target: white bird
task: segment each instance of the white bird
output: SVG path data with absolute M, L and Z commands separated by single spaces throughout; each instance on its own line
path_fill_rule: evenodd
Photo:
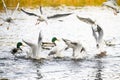
M 103 33 L 104 35 L 103 30 L 99 25 L 92 25 L 92 29 L 93 35 L 96 41 L 96 47 L 99 48 L 101 44 L 103 39 Z
M 20 10 L 30 16 L 33 16 L 38 17 L 36 25 L 40 23 L 40 22 L 44 22 L 45 20 L 46 24 L 48 24 L 47 21 L 47 19 L 51 19 L 63 17 L 67 16 L 72 14 L 73 13 L 68 13 L 60 14 L 56 14 L 51 16 L 47 16 L 46 19 L 43 15 L 42 7 L 40 5 L 40 13 L 42 14 L 38 15 L 34 13 L 29 12 L 22 9 Z
M 48 55 L 51 56 L 49 55 L 54 55 L 54 57 L 56 57 L 61 58 L 65 56 L 62 55 L 62 51 L 64 51 L 66 47 L 66 46 L 64 42 L 64 41 L 59 39 L 59 41 L 55 36 L 54 38 L 53 36 L 52 41 L 55 45 L 52 49 Z
M 18 3 L 15 9 L 10 16 L 9 14 L 8 16 L 8 9 L 7 8 L 4 0 L 2 0 L 3 5 L 5 12 L 7 18 L 3 19 L 5 18 L 0 17 L 0 20 L 1 18 L 4 22 L 1 24 L 0 25 L 2 25 L 6 22 L 9 23 L 9 26 L 11 22 L 12 24 L 14 20 L 16 20 L 11 17 L 13 16 L 15 12 L 19 7 L 20 0 L 18 0 Z M 9 27 L 6 28 L 9 29 Z
M 114 0 L 109 0 L 105 2 L 101 5 L 104 6 L 105 6 L 112 9 L 113 10 L 115 15 L 117 15 L 118 12 L 119 14 L 119 6 L 118 6 L 116 1 Z
M 85 56 L 82 55 L 85 55 L 86 51 L 84 47 L 83 47 L 81 43 L 76 41 L 77 42 L 68 40 L 67 39 L 63 39 L 63 40 L 66 44 L 68 46 L 67 49 L 70 48 L 74 49 L 73 50 L 73 55 L 72 55 L 74 59 L 81 59 Z
M 42 45 L 41 47 L 42 43 L 42 38 L 41 33 L 40 31 L 38 39 L 38 43 L 36 44 L 29 42 L 28 42 L 24 40 L 22 41 L 29 46 L 31 48 L 28 54 L 27 55 L 27 56 L 32 58 L 35 59 L 41 59 L 42 57 L 40 55 L 41 49 L 42 51 Z
M 91 25 L 92 30 L 93 34 L 94 39 L 95 37 L 96 43 L 96 47 L 99 48 L 100 46 L 101 41 L 102 43 L 104 32 L 103 34 L 103 30 L 98 24 L 94 23 L 96 22 L 89 18 L 84 18 L 77 16 L 77 17 L 79 20 Z

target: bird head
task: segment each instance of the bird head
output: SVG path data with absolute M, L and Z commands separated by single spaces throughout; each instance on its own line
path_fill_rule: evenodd
M 23 45 L 22 42 L 18 42 L 17 44 L 17 48 L 21 48 L 19 47 Z
M 54 42 L 59 40 L 55 37 L 53 37 L 51 41 L 54 43 L 56 43 Z

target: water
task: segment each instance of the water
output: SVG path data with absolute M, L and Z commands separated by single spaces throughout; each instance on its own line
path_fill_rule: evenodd
M 79 34 L 78 31 L 79 33 L 78 29 L 80 30 L 79 24 L 74 23 L 67 21 L 69 18 L 64 19 L 65 23 L 65 26 L 64 23 L 56 21 L 56 23 L 55 23 L 51 21 L 47 28 L 45 23 L 39 24 L 41 25 L 35 26 L 34 24 L 36 20 L 34 17 L 30 18 L 28 17 L 26 18 L 26 15 L 20 14 L 19 15 L 19 19 L 22 15 L 22 18 L 25 18 L 24 20 L 17 20 L 14 22 L 18 25 L 10 24 L 9 27 L 10 25 L 10 29 L 8 30 L 6 29 L 8 25 L 6 24 L 0 27 L 0 79 L 3 78 L 5 78 L 11 80 L 120 80 L 120 49 L 119 51 L 120 45 L 117 45 L 105 48 L 107 52 L 107 56 L 102 58 L 96 58 L 93 56 L 92 55 L 94 51 L 90 51 L 95 49 L 94 48 L 94 47 L 88 51 L 88 58 L 81 60 L 75 61 L 69 58 L 59 59 L 42 60 L 38 60 L 26 59 L 24 55 L 22 54 L 18 54 L 16 57 L 11 54 L 10 51 L 11 49 L 15 47 L 15 46 L 18 41 L 22 41 L 22 39 L 26 38 L 31 39 L 35 39 L 36 41 L 36 37 L 41 29 L 43 30 L 43 35 L 45 35 L 44 40 L 49 41 L 49 38 L 51 38 L 51 36 L 56 35 L 69 38 L 73 37 L 73 34 L 74 33 L 78 33 L 74 37 L 82 36 L 84 33 L 82 32 L 83 34 Z M 115 34 L 114 37 L 119 40 L 120 39 L 119 34 L 117 34 L 117 32 L 119 33 L 119 27 Z M 69 28 L 69 24 L 75 27 L 73 30 L 73 28 L 69 30 L 70 27 Z M 61 33 L 63 32 L 65 33 L 59 35 L 58 31 L 55 31 L 59 29 L 60 34 Z M 88 25 L 83 26 L 87 28 L 84 29 L 88 28 Z M 68 30 L 69 31 L 64 31 L 64 29 Z M 107 32 L 104 33 L 107 34 Z M 66 53 L 69 54 L 69 52 Z M 110 16 L 112 15 L 107 15 Z M 113 19 L 108 19 L 111 20 Z M 60 25 L 55 25 L 58 24 Z M 61 27 L 63 26 L 64 28 Z M 47 53 L 49 52 L 48 50 Z M 45 33 L 44 31 L 45 29 Z

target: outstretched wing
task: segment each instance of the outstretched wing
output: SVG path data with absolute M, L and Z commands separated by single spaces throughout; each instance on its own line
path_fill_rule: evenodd
M 15 9 L 12 14 L 13 16 L 15 12 L 19 7 L 20 3 L 20 0 L 18 0 L 18 3 Z
M 20 10 L 30 16 L 34 16 L 38 17 L 40 16 L 33 13 L 28 12 L 22 9 Z
M 64 14 L 57 14 L 50 16 L 46 17 L 49 19 L 57 18 L 64 17 L 71 15 L 73 13 L 66 13 Z
M 40 6 L 40 10 L 41 16 L 43 14 L 42 7 L 43 6 Z
M 21 40 L 30 47 L 34 47 L 35 45 L 35 44 L 28 42 L 24 40 Z
M 2 0 L 3 6 L 7 16 L 8 16 L 8 11 L 5 3 L 4 0 Z
M 93 37 L 94 37 L 97 42 L 97 33 L 96 35 L 95 31 L 93 27 L 95 26 L 92 26 Z
M 98 42 L 99 43 L 102 41 L 104 33 L 103 34 L 103 29 L 98 25 L 97 24 L 98 35 L 99 33 Z
M 42 43 L 42 39 L 41 30 L 39 33 L 38 41 L 38 45 L 40 45 Z
M 80 20 L 88 24 L 92 24 L 90 25 L 95 24 L 95 21 L 91 20 L 93 19 L 87 18 L 80 17 L 77 15 L 76 17 Z

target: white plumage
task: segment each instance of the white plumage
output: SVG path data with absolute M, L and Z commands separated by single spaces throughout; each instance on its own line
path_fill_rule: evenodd
M 66 46 L 67 44 L 68 48 L 72 48 L 73 50 L 73 55 L 72 55 L 74 59 L 82 59 L 84 56 L 86 51 L 85 50 L 85 49 L 80 42 L 76 41 L 76 42 L 65 39 L 62 40 L 66 43 Z
M 28 51 L 27 57 L 30 57 L 34 59 L 41 59 L 42 57 L 40 55 L 42 48 L 41 43 L 42 45 L 42 38 L 41 33 L 40 31 L 38 39 L 38 43 L 37 44 L 27 41 L 24 40 L 22 41 L 30 47 L 29 53 Z

